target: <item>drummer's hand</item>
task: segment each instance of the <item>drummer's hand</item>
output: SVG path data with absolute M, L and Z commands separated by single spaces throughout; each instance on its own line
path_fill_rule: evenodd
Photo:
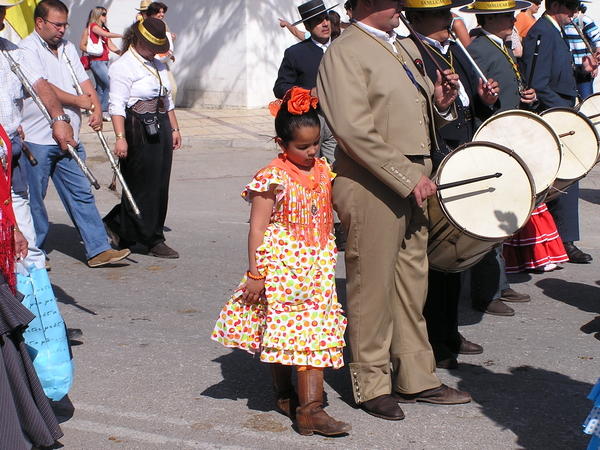
M 533 88 L 529 88 L 520 92 L 521 100 L 521 102 L 528 104 L 529 104 L 533 103 L 536 99 L 536 93 L 534 89 Z
M 459 78 L 457 74 L 452 74 L 451 70 L 449 68 L 443 72 L 448 81 L 445 81 L 442 77 L 441 73 L 437 70 L 437 78 L 434 91 L 434 101 L 438 111 L 443 112 L 447 110 L 451 107 L 457 97 L 459 85 L 458 80 Z
M 589 56 L 584 56 L 582 59 L 582 66 L 583 70 L 587 73 L 591 73 L 596 69 L 598 68 L 598 61 L 594 59 L 593 59 Z
M 415 187 L 412 192 L 416 200 L 419 207 L 422 207 L 423 201 L 429 197 L 435 194 L 437 190 L 437 186 L 430 179 L 423 175 Z
M 497 95 L 499 91 L 498 82 L 490 78 L 485 84 L 481 78 L 479 78 L 478 83 L 478 92 L 479 96 L 483 102 L 490 106 L 494 104 L 498 99 Z
M 67 144 L 70 144 L 73 148 L 77 147 L 77 143 L 74 139 L 74 133 L 72 128 L 70 124 L 64 121 L 56 121 L 52 126 L 52 134 L 53 138 L 59 145 L 64 154 L 67 150 Z

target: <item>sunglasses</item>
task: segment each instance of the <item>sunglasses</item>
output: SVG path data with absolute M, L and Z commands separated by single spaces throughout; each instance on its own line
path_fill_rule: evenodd
M 101 16 L 107 16 L 107 12 L 103 12 L 102 14 L 101 12 Z

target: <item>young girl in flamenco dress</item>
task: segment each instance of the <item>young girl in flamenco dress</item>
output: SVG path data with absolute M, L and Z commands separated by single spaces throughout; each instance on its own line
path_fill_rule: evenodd
M 344 331 L 347 324 L 337 299 L 334 274 L 337 256 L 334 240 L 331 194 L 332 172 L 325 160 L 314 158 L 319 149 L 320 125 L 316 110 L 317 100 L 308 90 L 294 87 L 282 99 L 270 105 L 271 112 L 275 117 L 276 141 L 284 152 L 258 172 L 242 193 L 242 197 L 251 204 L 250 229 L 248 238 L 249 268 L 231 299 L 222 310 L 211 337 L 225 346 L 260 354 L 260 359 L 270 365 L 276 397 L 277 410 L 294 420 L 301 435 L 317 433 L 328 436 L 345 434 L 351 429 L 350 425 L 333 419 L 323 409 L 323 368 L 328 367 L 339 368 L 343 366 Z M 292 366 L 298 367 L 298 395 L 292 383 Z

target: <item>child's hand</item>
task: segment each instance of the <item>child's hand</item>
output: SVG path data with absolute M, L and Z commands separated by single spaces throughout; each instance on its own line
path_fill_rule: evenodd
M 239 287 L 243 291 L 242 297 L 245 302 L 249 304 L 255 304 L 259 301 L 261 296 L 264 292 L 264 286 L 265 282 L 264 279 L 260 280 L 247 279 L 246 283 Z

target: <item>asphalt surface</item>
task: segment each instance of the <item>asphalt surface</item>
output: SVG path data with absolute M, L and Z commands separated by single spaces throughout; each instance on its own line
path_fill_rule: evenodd
M 270 375 L 267 367 L 249 354 L 225 348 L 209 339 L 215 320 L 247 267 L 246 244 L 249 208 L 239 195 L 251 176 L 275 155 L 274 144 L 271 149 L 197 146 L 182 148 L 175 154 L 166 237 L 168 244 L 180 252 L 182 258 L 168 261 L 146 255 L 146 248 L 138 248 L 122 265 L 93 269 L 86 267 L 83 244 L 51 187 L 47 199 L 51 225 L 47 248 L 52 266 L 50 276 L 67 326 L 84 330 L 84 337 L 72 347 L 76 365 L 75 382 L 67 398 L 54 405 L 66 436 L 60 440 L 65 449 L 107 450 L 204 449 L 471 449 L 584 449 L 589 439 L 580 428 L 593 404 L 585 398 L 600 375 L 600 275 L 600 233 L 596 220 L 600 208 L 599 173 L 597 169 L 581 182 L 581 247 L 597 259 L 588 265 L 565 264 L 563 269 L 546 274 L 525 274 L 511 277 L 512 288 L 532 295 L 532 302 L 513 305 L 517 313 L 514 317 L 491 317 L 471 310 L 466 297 L 461 304 L 460 321 L 462 334 L 485 347 L 483 355 L 459 357 L 459 370 L 438 370 L 441 381 L 469 392 L 474 400 L 471 404 L 457 406 L 403 405 L 407 419 L 395 423 L 371 417 L 354 406 L 347 368 L 325 371 L 328 413 L 353 425 L 350 435 L 338 438 L 299 436 L 288 419 L 274 411 Z M 110 168 L 98 146 L 88 145 L 88 163 L 103 187 L 95 193 L 100 214 L 105 215 L 119 199 L 115 193 L 106 189 L 112 177 Z M 340 297 L 344 297 L 344 268 L 341 262 L 337 272 Z

